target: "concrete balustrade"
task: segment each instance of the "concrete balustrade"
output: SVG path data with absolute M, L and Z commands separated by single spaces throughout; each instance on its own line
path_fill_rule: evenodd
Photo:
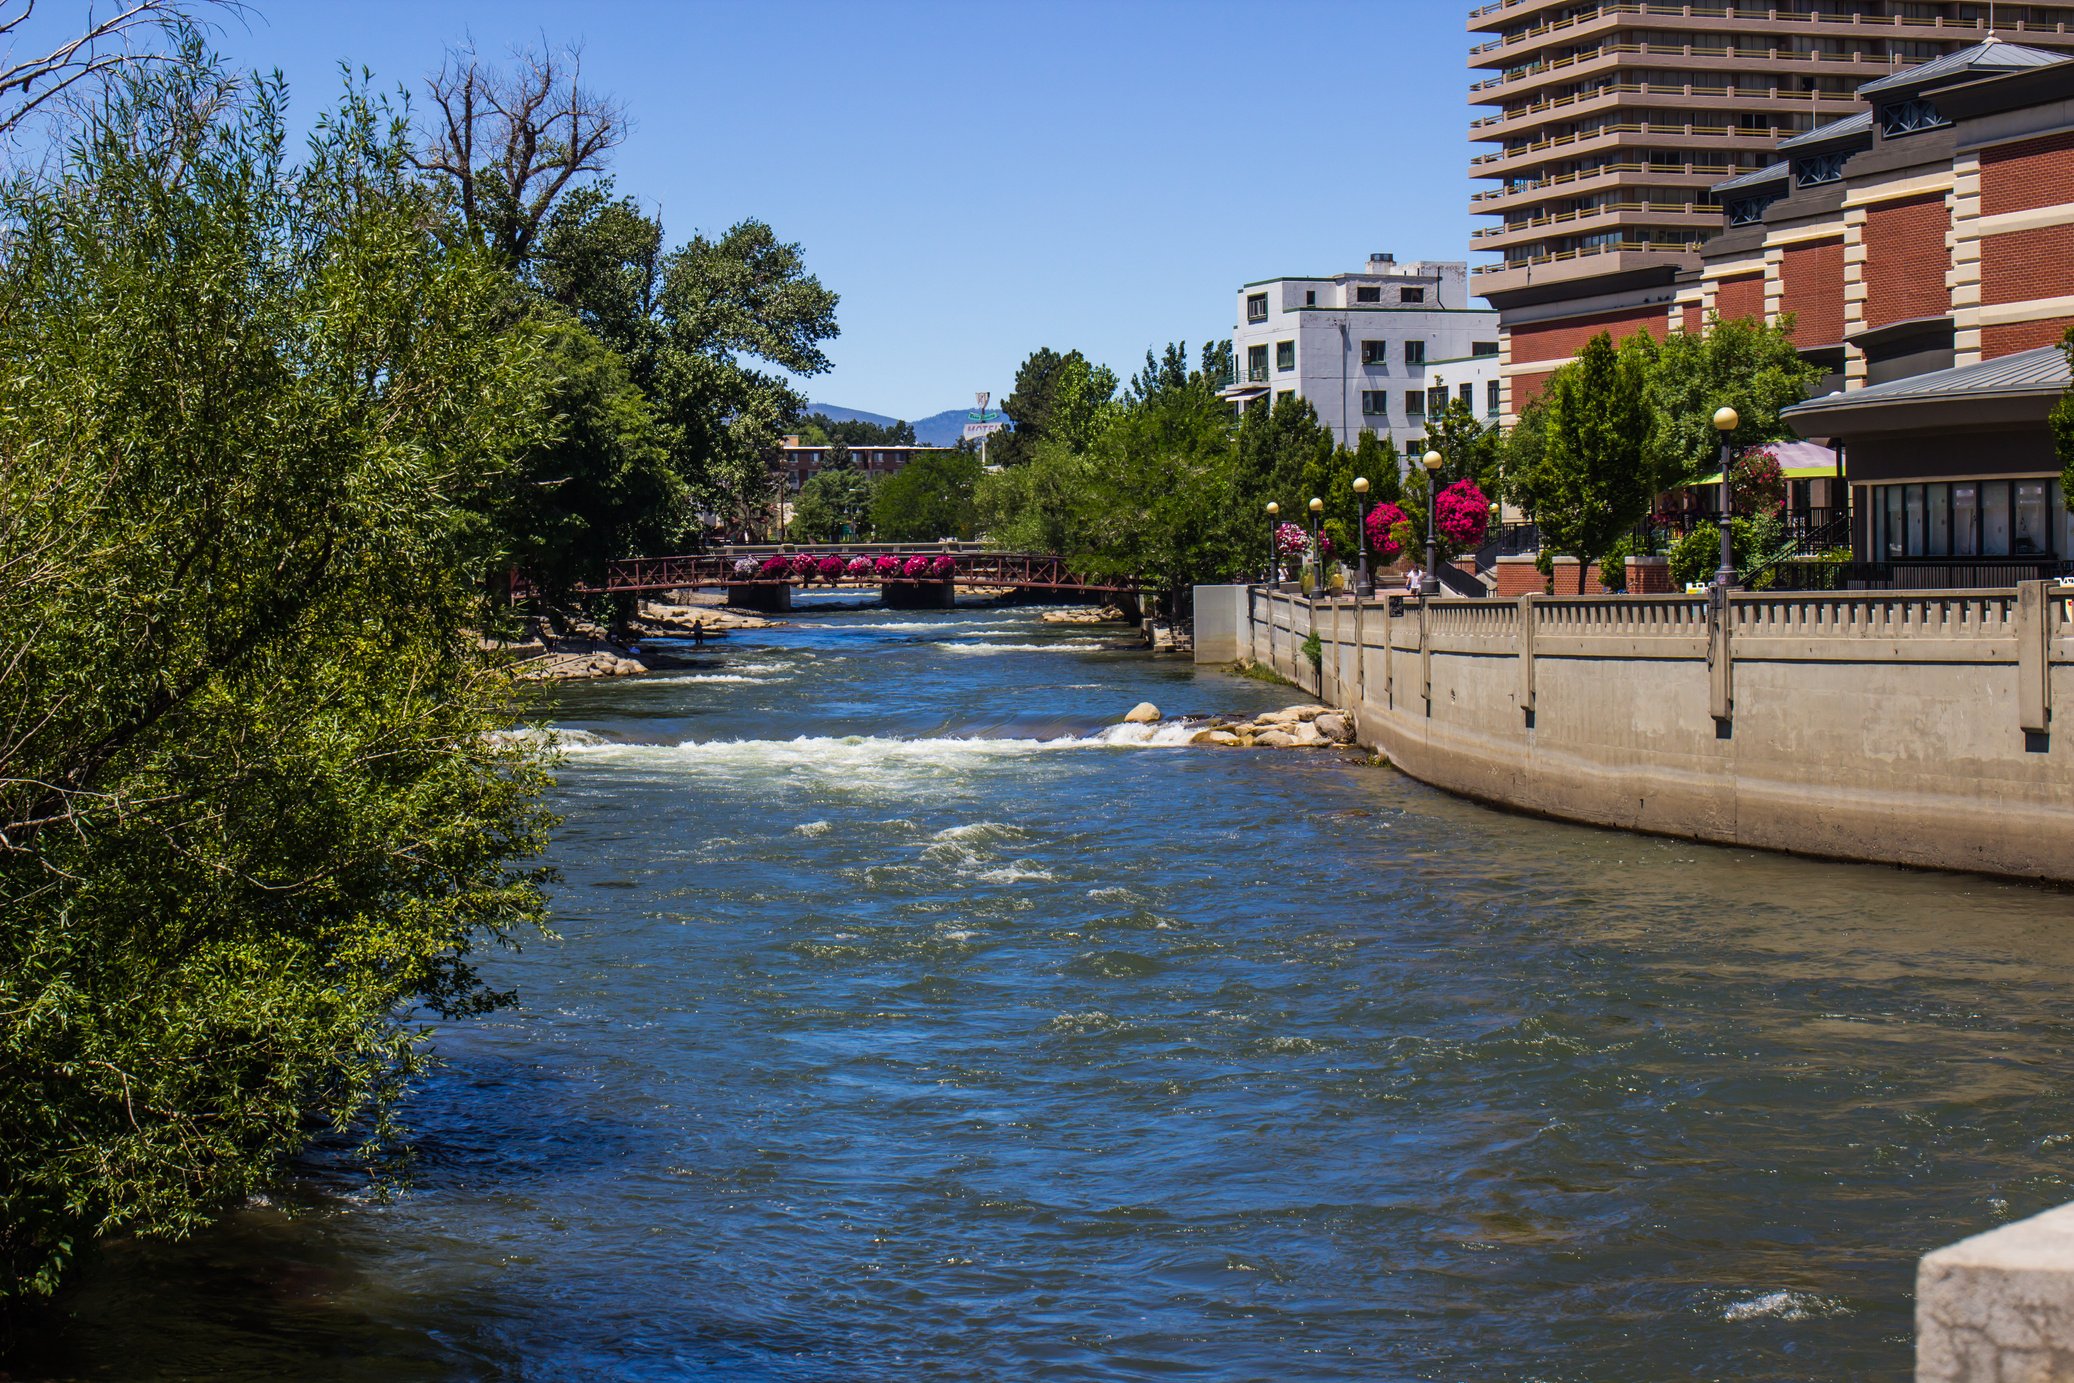
M 1826 856 L 2074 881 L 2074 733 L 2053 735 L 2053 708 L 2074 708 L 2074 600 L 2040 582 L 2014 590 L 1945 592 L 1732 593 L 1724 604 L 1683 596 L 1308 601 L 1298 593 L 1228 585 L 1195 589 L 1197 661 L 1260 661 L 1352 714 L 1359 736 L 1413 777 L 1465 795 L 1553 817 L 1725 843 Z M 1315 671 L 1301 650 L 1315 630 L 1322 655 Z
M 2074 1380 L 2074 1205 L 2062 1205 L 2030 1218 L 1983 1233 L 1923 1256 L 1918 1268 L 1916 1314 L 1916 1383 L 2069 1383 Z

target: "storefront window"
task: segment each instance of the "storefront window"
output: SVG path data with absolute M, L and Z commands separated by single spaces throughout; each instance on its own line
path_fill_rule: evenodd
M 1905 552 L 1909 557 L 1927 555 L 1924 503 L 1924 487 L 1920 485 L 1908 485 L 1903 487 L 1906 522 Z
M 1881 552 L 1887 560 L 1906 556 L 1904 542 L 1903 487 L 1897 486 L 1883 487 L 1883 527 Z
M 1926 555 L 1949 555 L 1952 551 L 1950 524 L 1950 484 L 1931 484 L 1924 487 L 1927 528 Z
M 2005 482 L 1987 482 L 1982 486 L 1982 555 L 1989 557 L 2005 557 L 2010 555 L 2011 523 L 2009 485 Z
M 2015 536 L 2013 550 L 2015 555 L 2030 557 L 2044 556 L 2050 549 L 2047 502 L 2047 482 L 2039 480 L 2015 482 Z
M 1979 487 L 1977 483 L 1952 484 L 1951 496 L 1953 540 L 1952 553 L 1958 556 L 1972 557 L 1978 555 Z

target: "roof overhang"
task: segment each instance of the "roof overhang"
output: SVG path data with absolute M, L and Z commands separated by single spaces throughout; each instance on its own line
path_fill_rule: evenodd
M 1986 390 L 1946 395 L 1919 395 L 1854 402 L 1852 393 L 1828 396 L 1786 409 L 1782 417 L 1803 438 L 1849 437 L 1879 434 L 1931 431 L 1945 432 L 1976 428 L 2042 425 L 2064 392 L 2064 388 L 2034 388 L 2019 390 Z

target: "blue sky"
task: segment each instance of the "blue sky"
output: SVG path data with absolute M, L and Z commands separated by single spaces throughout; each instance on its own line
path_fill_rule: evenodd
M 620 189 L 661 210 L 672 241 L 758 216 L 803 247 L 809 267 L 842 296 L 833 370 L 805 384 L 813 399 L 909 417 L 969 403 L 975 388 L 1006 394 L 1018 362 L 1034 347 L 1078 348 L 1128 374 L 1151 344 L 1229 335 L 1237 286 L 1251 279 L 1354 268 L 1373 250 L 1408 258 L 1464 258 L 1468 231 L 1466 5 L 1459 0 L 1374 0 L 1358 3 L 849 3 L 525 3 L 521 0 L 253 0 L 248 19 L 224 24 L 219 45 L 238 64 L 282 69 L 302 118 L 333 96 L 342 58 L 417 89 L 447 44 L 471 37 L 485 55 L 519 42 L 583 43 L 587 81 L 625 101 L 635 127 L 616 164 Z

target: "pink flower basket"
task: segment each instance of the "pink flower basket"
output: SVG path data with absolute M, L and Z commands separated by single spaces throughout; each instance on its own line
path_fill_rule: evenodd
M 927 555 L 917 554 L 907 558 L 902 565 L 902 574 L 909 579 L 921 579 L 929 574 L 933 560 Z
M 790 567 L 793 573 L 803 578 L 810 578 L 817 572 L 819 559 L 808 553 L 796 553 L 790 559 Z
M 847 574 L 854 578 L 870 576 L 875 569 L 875 564 L 871 558 L 862 556 L 850 558 L 846 565 Z
M 948 578 L 954 574 L 956 564 L 954 558 L 947 554 L 934 557 L 931 566 L 933 574 L 940 578 Z
M 840 556 L 830 555 L 820 559 L 818 563 L 818 572 L 821 577 L 832 584 L 843 575 L 848 565 L 846 559 Z
M 901 568 L 900 558 L 890 555 L 881 555 L 875 560 L 874 567 L 877 575 L 882 578 L 893 578 L 899 575 Z
M 759 571 L 764 578 L 787 578 L 790 574 L 790 563 L 784 556 L 771 556 L 762 562 Z
M 1474 548 L 1483 542 L 1489 524 L 1489 500 L 1473 481 L 1464 478 L 1441 490 L 1435 498 L 1435 521 L 1439 534 L 1456 548 Z
M 1394 560 L 1403 549 L 1393 531 L 1399 525 L 1408 522 L 1408 517 L 1399 505 L 1388 501 L 1377 504 L 1367 515 L 1365 522 L 1369 547 L 1384 561 Z

